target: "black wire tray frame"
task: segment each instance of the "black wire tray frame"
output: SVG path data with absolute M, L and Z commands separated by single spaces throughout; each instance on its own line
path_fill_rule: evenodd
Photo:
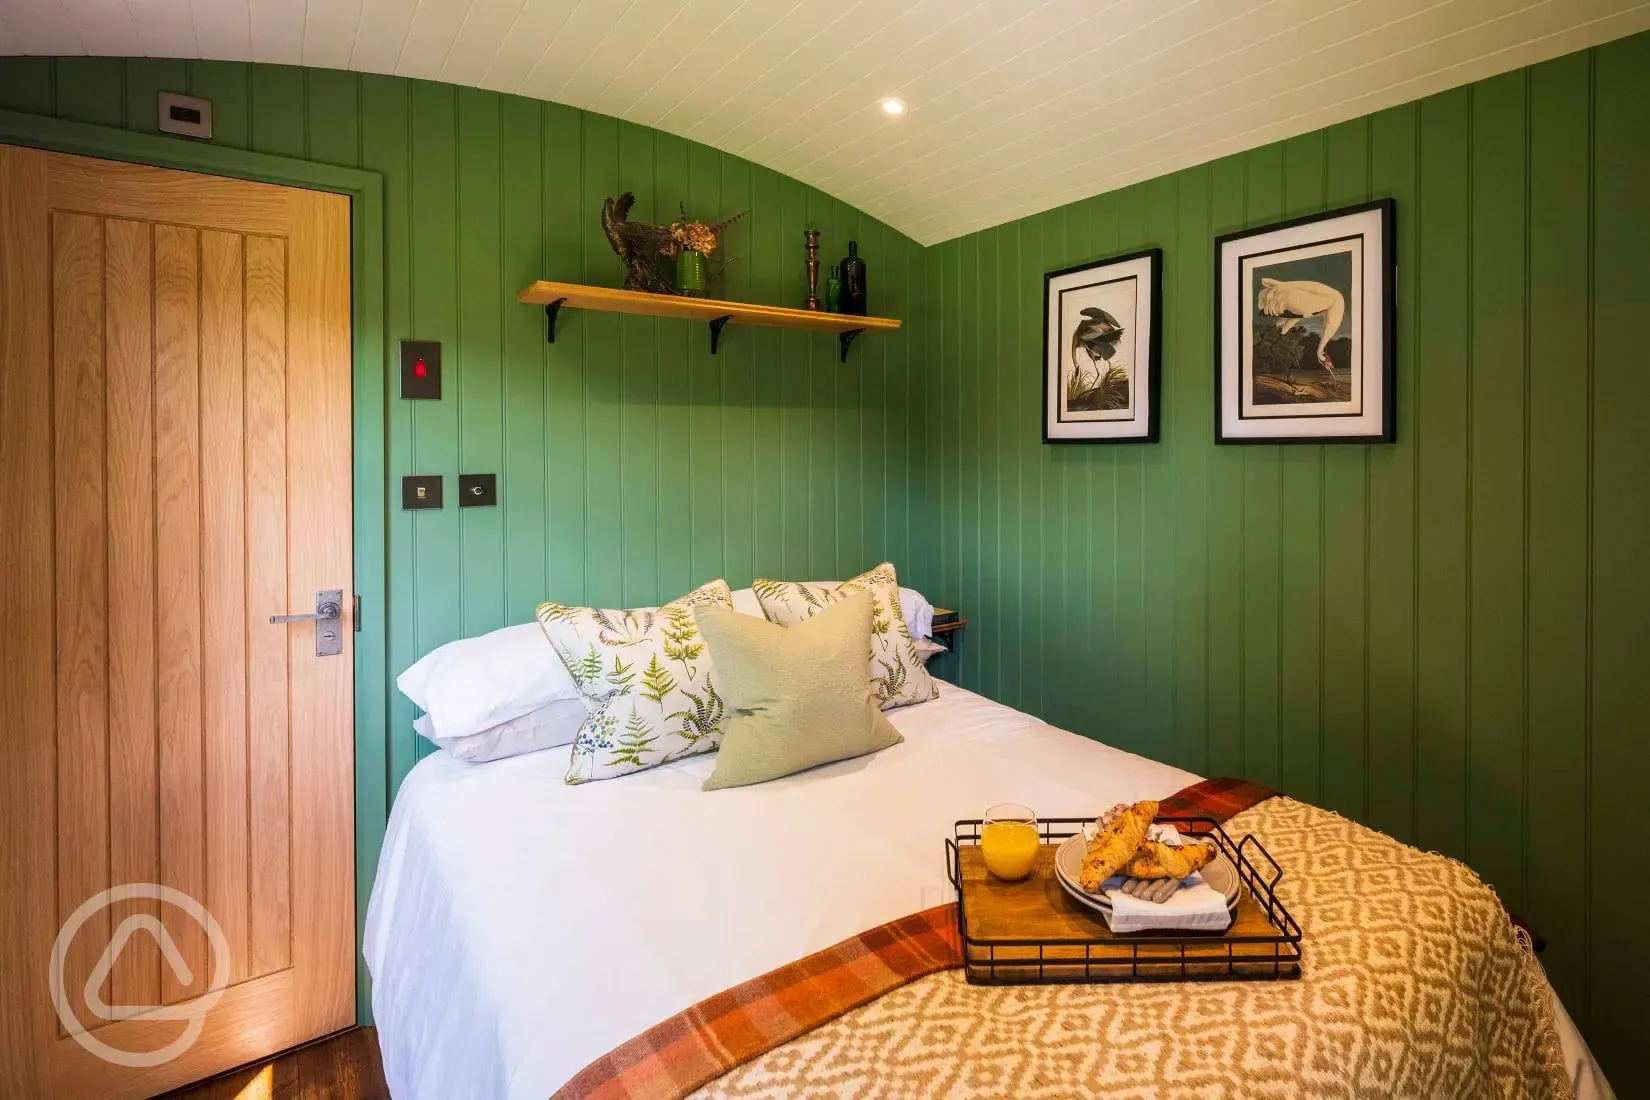
M 979 845 L 984 819 L 956 820 L 953 837 L 946 840 L 948 877 L 957 894 L 956 921 L 966 980 L 972 984 L 1093 984 L 1111 982 L 1172 982 L 1298 979 L 1301 975 L 1302 929 L 1277 896 L 1276 888 L 1283 876 L 1282 868 L 1252 833 L 1235 842 L 1214 818 L 1190 815 L 1164 815 L 1154 819 L 1200 839 L 1212 839 L 1236 869 L 1241 883 L 1276 933 L 1269 936 L 1240 936 L 1171 930 L 1113 934 L 1104 938 L 1051 940 L 1035 938 L 973 939 L 967 934 L 966 895 L 962 887 L 961 848 Z M 1048 845 L 1069 839 L 1094 817 L 1039 818 L 1038 826 L 1042 844 Z M 999 948 L 1022 951 L 1037 948 L 1036 956 L 998 957 Z M 1234 954 L 1234 946 L 1271 947 L 1272 953 Z M 1251 853 L 1265 860 L 1272 874 L 1265 878 L 1250 857 Z M 1081 948 L 1082 955 L 1046 955 L 1050 951 L 1071 952 Z M 1217 945 L 1225 945 L 1224 955 L 1209 950 Z M 1110 954 L 1096 956 L 1093 949 L 1104 947 Z M 1178 958 L 1162 952 L 1178 947 Z M 1142 958 L 1141 950 L 1150 948 L 1153 954 Z M 1187 948 L 1201 949 L 1188 957 Z

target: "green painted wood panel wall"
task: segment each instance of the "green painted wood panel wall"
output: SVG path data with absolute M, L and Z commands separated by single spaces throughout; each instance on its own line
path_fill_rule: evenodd
M 1650 1003 L 1650 948 L 1641 921 L 1650 893 L 1618 860 L 1650 841 L 1642 810 L 1650 767 L 1650 430 L 1650 379 L 1641 345 L 1650 276 L 1650 35 L 1641 35 L 963 237 L 929 249 L 928 456 L 923 475 L 938 509 L 932 597 L 968 610 L 960 682 L 1052 722 L 1203 773 L 1241 773 L 1471 864 L 1550 939 L 1547 966 L 1608 1066 L 1622 1067 Z M 1216 447 L 1212 441 L 1212 239 L 1220 232 L 1391 195 L 1398 207 L 1398 443 L 1390 446 Z M 1152 245 L 1165 249 L 1164 430 L 1159 446 L 1042 446 L 1039 425 L 1042 271 Z
M 386 181 L 386 337 L 442 340 L 447 398 L 439 402 L 388 401 L 390 674 L 442 642 L 529 619 L 541 599 L 633 606 L 657 603 L 718 575 L 741 587 L 757 575 L 832 577 L 916 556 L 924 530 L 911 514 L 921 437 L 912 429 L 918 345 L 908 333 L 862 338 L 843 367 L 832 336 L 733 327 L 713 358 L 703 325 L 566 311 L 549 346 L 540 309 L 515 304 L 514 293 L 535 277 L 618 285 L 624 275 L 598 227 L 601 199 L 627 189 L 637 193 L 636 218 L 669 221 L 681 203 L 700 217 L 752 212 L 728 233 L 727 297 L 801 305 L 804 228 L 819 228 L 827 261 L 856 239 L 869 265 L 874 310 L 902 317 L 921 293 L 922 249 L 877 221 L 788 177 L 674 136 L 556 104 L 427 82 L 279 66 L 144 59 L 0 59 L 0 107 L 153 133 L 157 90 L 182 90 L 214 100 L 215 143 L 377 171 Z M 453 500 L 458 472 L 498 472 L 500 507 L 408 513 L 396 509 L 400 475 L 444 474 Z M 412 706 L 387 683 L 391 790 L 428 746 L 411 733 Z

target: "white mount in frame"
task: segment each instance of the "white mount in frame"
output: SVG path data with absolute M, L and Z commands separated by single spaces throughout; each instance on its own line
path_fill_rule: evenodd
M 1158 437 L 1160 393 L 1160 331 L 1162 252 L 1150 249 L 1045 274 L 1044 442 L 1155 442 Z
M 1394 434 L 1394 203 L 1383 200 L 1222 236 L 1216 240 L 1216 443 L 1390 442 Z

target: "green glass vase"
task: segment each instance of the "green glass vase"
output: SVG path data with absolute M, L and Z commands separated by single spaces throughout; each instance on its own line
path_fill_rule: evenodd
M 706 259 L 703 254 L 690 249 L 681 251 L 677 258 L 677 288 L 681 294 L 688 296 L 703 296 L 706 288 Z

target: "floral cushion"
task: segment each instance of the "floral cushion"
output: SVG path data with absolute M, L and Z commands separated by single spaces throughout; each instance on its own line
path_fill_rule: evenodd
M 856 592 L 869 592 L 874 600 L 869 658 L 869 676 L 872 695 L 882 710 L 930 700 L 938 695 L 937 687 L 916 651 L 901 609 L 896 571 L 892 563 L 885 563 L 837 586 L 758 580 L 752 583 L 766 619 L 783 626 L 793 626 L 809 618 L 822 609 Z
M 578 783 L 641 771 L 686 756 L 715 751 L 721 740 L 725 706 L 714 683 L 714 667 L 695 622 L 694 610 L 702 606 L 733 607 L 727 583 L 717 579 L 657 609 L 615 610 L 574 607 L 548 602 L 537 607 L 537 619 L 572 678 L 589 712 L 574 740 L 567 782 Z

